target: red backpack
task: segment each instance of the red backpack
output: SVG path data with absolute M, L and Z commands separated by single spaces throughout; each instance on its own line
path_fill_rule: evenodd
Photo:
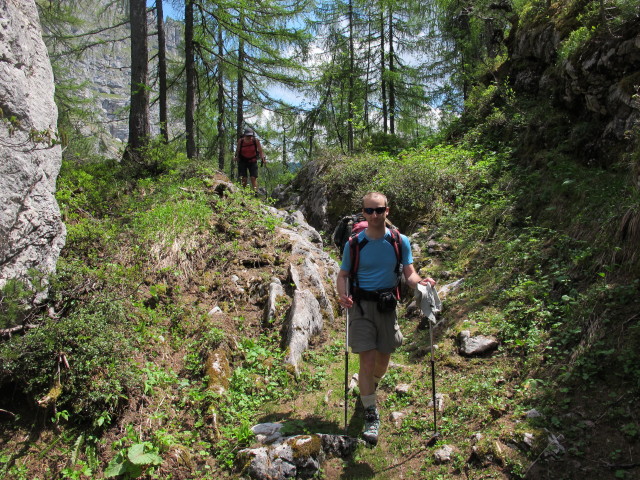
M 250 163 L 254 163 L 257 162 L 258 153 L 257 142 L 256 138 L 252 136 L 252 142 L 246 144 L 244 137 L 241 141 L 239 153 L 239 158 Z

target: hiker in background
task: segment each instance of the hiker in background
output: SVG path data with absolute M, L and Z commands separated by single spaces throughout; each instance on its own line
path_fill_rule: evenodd
M 354 214 L 345 216 L 340 219 L 332 235 L 332 241 L 341 253 L 345 244 L 353 234 L 358 233 L 366 227 L 366 221 L 361 212 Z
M 389 212 L 386 195 L 373 191 L 362 198 L 363 215 L 368 223 L 367 228 L 345 244 L 337 284 L 340 305 L 349 310 L 349 345 L 354 353 L 358 353 L 360 361 L 359 380 L 360 397 L 365 410 L 365 423 L 363 438 L 372 445 L 377 445 L 380 417 L 377 407 L 376 389 L 387 370 L 391 355 L 402 343 L 403 338 L 397 323 L 396 303 L 399 298 L 399 287 L 400 273 L 404 274 L 407 284 L 413 289 L 419 284 L 434 286 L 436 282 L 431 278 L 421 278 L 414 268 L 410 242 L 406 236 L 386 227 L 386 219 Z M 358 269 L 352 272 L 352 262 Z
M 332 235 L 332 240 L 337 249 L 342 253 L 345 244 L 349 239 L 352 236 L 367 228 L 367 222 L 364 216 L 361 212 L 344 216 L 338 223 Z M 391 221 L 387 218 L 385 221 L 387 228 L 396 228 Z
M 253 190 L 257 192 L 258 162 L 259 157 L 263 166 L 266 164 L 266 158 L 263 152 L 260 141 L 256 138 L 255 133 L 252 129 L 246 127 L 242 137 L 238 140 L 235 154 L 234 161 L 238 163 L 238 174 L 241 179 L 242 186 L 246 188 L 247 182 L 247 177 L 249 176 Z

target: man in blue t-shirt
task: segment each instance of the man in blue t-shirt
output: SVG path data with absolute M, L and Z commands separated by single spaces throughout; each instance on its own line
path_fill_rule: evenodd
M 373 191 L 362 198 L 363 213 L 368 223 L 367 228 L 358 234 L 357 242 L 367 241 L 360 251 L 356 285 L 350 285 L 351 258 L 349 241 L 344 246 L 341 268 L 338 275 L 337 286 L 340 304 L 349 310 L 349 345 L 354 353 L 358 353 L 360 361 L 359 384 L 361 400 L 365 409 L 365 424 L 363 438 L 372 445 L 377 444 L 380 419 L 376 404 L 376 388 L 387 370 L 391 355 L 402 343 L 403 338 L 398 326 L 395 303 L 391 301 L 390 308 L 384 309 L 386 302 L 379 302 L 381 294 L 388 297 L 398 284 L 397 259 L 390 230 L 386 228 L 385 221 L 389 212 L 386 195 Z M 422 279 L 413 267 L 413 259 L 409 239 L 404 235 L 400 235 L 401 243 L 401 259 L 402 271 L 409 286 L 415 289 L 418 284 L 435 286 L 435 281 L 429 277 Z M 349 295 L 346 294 L 349 283 Z

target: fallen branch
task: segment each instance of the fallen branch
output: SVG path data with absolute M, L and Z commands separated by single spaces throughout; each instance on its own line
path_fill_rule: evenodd
M 23 324 L 25 325 L 20 325 L 8 328 L 2 329 L 0 329 L 0 336 L 5 337 L 5 336 L 10 338 L 13 333 L 21 332 L 26 331 L 33 328 L 37 328 L 39 326 L 35 324 Z
M 640 463 L 618 464 L 613 464 L 606 462 L 604 464 L 606 468 L 613 469 L 632 469 L 636 468 L 640 466 Z

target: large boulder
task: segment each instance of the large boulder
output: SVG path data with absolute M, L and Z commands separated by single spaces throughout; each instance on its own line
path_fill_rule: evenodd
M 61 147 L 56 142 L 57 107 L 54 101 L 54 80 L 50 62 L 41 34 L 38 14 L 34 0 L 13 0 L 0 3 L 0 237 L 0 288 L 10 279 L 27 279 L 33 269 L 45 275 L 53 272 L 60 252 L 64 244 L 66 232 L 54 194 L 57 176 L 61 165 Z
M 272 215 L 283 219 L 283 224 L 276 228 L 276 233 L 290 244 L 289 275 L 291 280 L 290 285 L 293 289 L 291 297 L 291 306 L 288 312 L 285 325 L 287 334 L 285 341 L 287 352 L 286 361 L 297 373 L 303 353 L 309 348 L 313 338 L 322 332 L 325 319 L 332 323 L 334 319 L 333 305 L 336 295 L 335 288 L 339 267 L 338 263 L 323 249 L 322 240 L 318 232 L 306 222 L 305 218 L 299 211 L 294 215 L 272 207 L 264 207 Z M 264 311 L 264 320 L 269 323 L 274 317 L 277 309 L 278 297 L 289 296 L 281 284 L 272 281 L 269 287 L 268 299 Z
M 235 462 L 245 476 L 255 480 L 281 480 L 293 478 L 316 478 L 325 460 L 331 457 L 339 457 L 345 459 L 351 457 L 356 448 L 362 441 L 358 439 L 341 435 L 322 434 L 300 435 L 285 437 L 281 434 L 281 425 L 271 423 L 254 426 L 252 430 L 256 433 L 257 440 L 265 445 L 244 449 L 239 452 Z

